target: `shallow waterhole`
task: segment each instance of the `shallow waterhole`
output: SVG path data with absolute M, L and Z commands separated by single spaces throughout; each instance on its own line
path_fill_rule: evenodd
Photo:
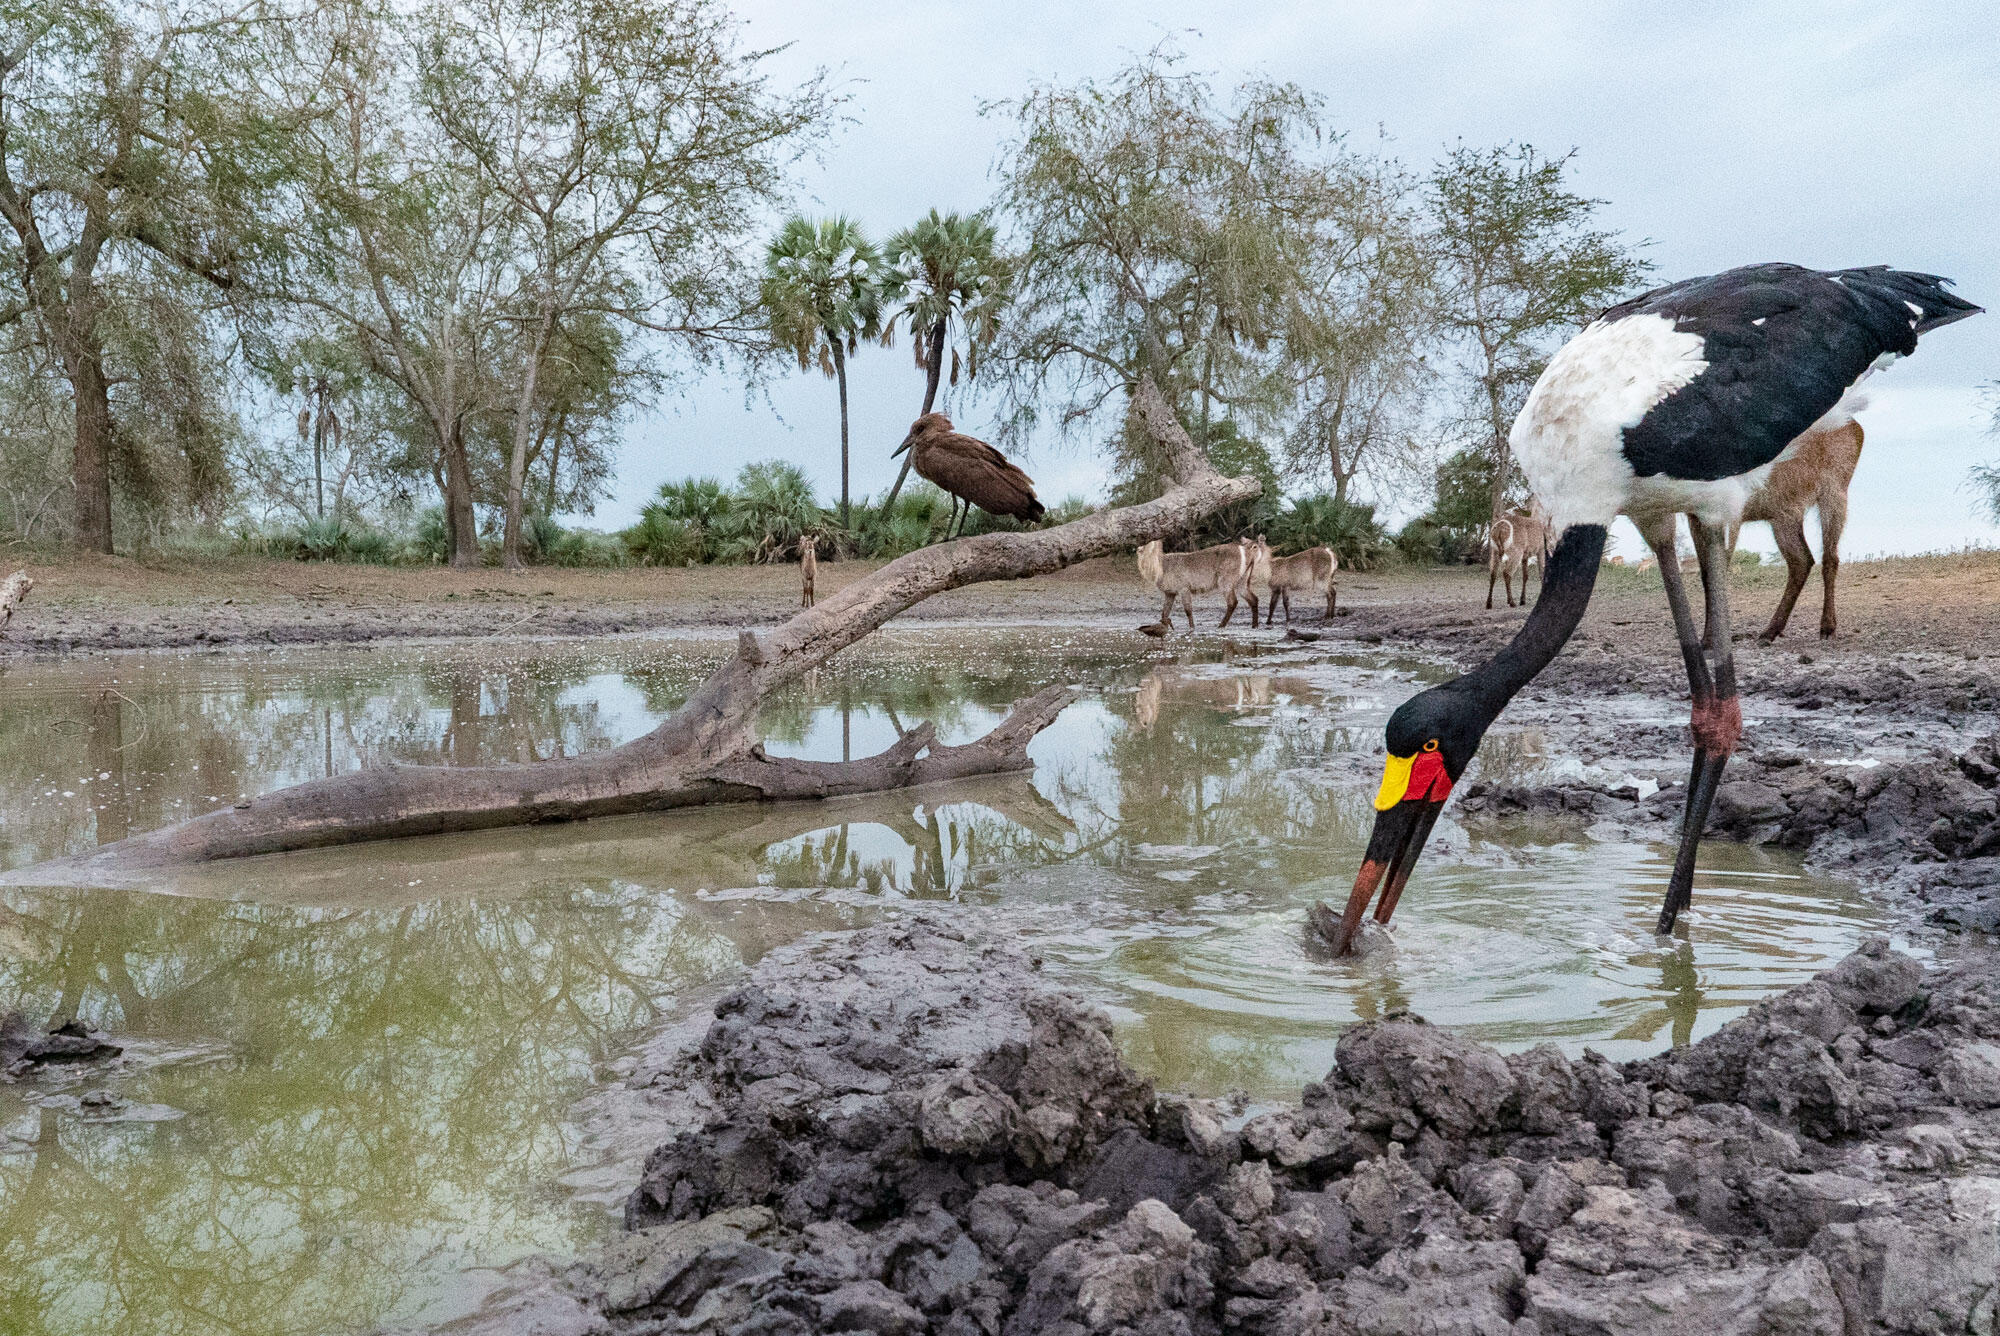
M 604 1181 L 606 1147 L 584 1136 L 573 1101 L 679 999 L 797 935 L 929 904 L 1019 938 L 1113 1009 L 1127 1053 L 1166 1087 L 1283 1100 L 1326 1071 L 1344 1026 L 1403 1007 L 1511 1049 L 1545 1041 L 1626 1058 L 1701 1036 L 1761 996 L 1802 980 L 1884 921 L 1855 890 L 1771 853 L 1711 842 L 1684 939 L 1665 944 L 1651 932 L 1673 851 L 1661 845 L 1591 842 L 1575 826 L 1442 825 L 1400 908 L 1393 942 L 1355 962 L 1314 961 L 1304 949 L 1301 912 L 1317 897 L 1341 904 L 1366 839 L 1382 718 L 1427 672 L 1415 662 L 1212 640 L 1165 652 L 1126 633 L 1042 630 L 886 632 L 771 705 L 763 722 L 771 751 L 824 758 L 872 753 L 924 718 L 950 743 L 979 735 L 1016 699 L 1059 680 L 1085 692 L 1033 746 L 1034 774 L 832 803 L 714 809 L 282 856 L 182 874 L 150 891 L 0 889 L 0 1006 L 89 1019 L 130 1045 L 114 1072 L 78 1070 L 0 1089 L 0 1315 L 23 1332 L 325 1332 L 448 1317 L 477 1300 L 483 1266 L 581 1245 L 607 1228 L 602 1197 L 563 1186 Z M 598 643 L 107 657 L 0 673 L 0 867 L 20 868 L 307 778 L 387 761 L 467 764 L 574 754 L 636 737 L 674 707 L 729 646 L 679 638 Z M 1481 765 L 1521 771 L 1552 762 L 1533 732 L 1496 732 Z M 101 1087 L 124 1102 L 106 1109 L 80 1100 Z

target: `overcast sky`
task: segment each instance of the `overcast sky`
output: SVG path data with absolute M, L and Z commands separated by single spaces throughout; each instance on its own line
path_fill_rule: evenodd
M 880 238 L 935 208 L 969 210 L 987 202 L 1004 122 L 979 115 L 981 103 L 1015 97 L 1033 81 L 1102 77 L 1168 35 L 1223 87 L 1255 74 L 1296 81 L 1324 98 L 1328 119 L 1364 147 L 1386 133 L 1397 156 L 1423 165 L 1453 142 L 1525 141 L 1552 153 L 1576 147 L 1575 185 L 1606 201 L 1605 222 L 1647 247 L 1659 282 L 1772 259 L 1830 268 L 1883 262 L 1953 277 L 1962 296 L 2000 312 L 2000 28 L 1980 4 L 1823 0 L 1792 4 L 1558 2 L 1166 3 L 933 0 L 922 6 L 788 0 L 738 0 L 750 44 L 791 47 L 770 63 L 780 79 L 827 67 L 851 98 L 848 123 L 801 181 L 805 209 L 851 213 Z M 2000 313 L 1933 333 L 1915 357 L 1874 378 L 1844 555 L 1930 550 L 2000 539 L 1976 514 L 1963 482 L 1970 465 L 1999 455 L 1980 386 L 2000 376 Z M 803 465 L 831 500 L 838 490 L 837 402 L 831 381 L 793 374 L 746 409 L 740 387 L 711 379 L 631 425 L 613 497 L 594 522 L 622 526 L 661 481 L 697 472 L 729 478 L 742 463 L 781 455 Z M 855 496 L 883 489 L 894 475 L 888 452 L 903 436 L 923 392 L 907 348 L 865 350 L 851 368 Z M 1086 451 L 1048 441 L 1024 459 L 1045 500 L 1102 495 L 1106 477 Z M 961 427 L 977 432 L 992 423 L 988 405 L 952 405 Z M 1745 541 L 1770 547 L 1762 525 Z

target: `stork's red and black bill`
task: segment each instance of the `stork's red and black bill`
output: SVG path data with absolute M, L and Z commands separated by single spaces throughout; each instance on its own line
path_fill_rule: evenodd
M 1380 888 L 1374 916 L 1378 923 L 1388 924 L 1410 875 L 1453 785 L 1434 742 L 1410 757 L 1388 756 L 1381 788 L 1374 802 L 1377 814 L 1369 845 L 1342 918 L 1330 935 L 1334 955 L 1348 953 L 1364 916 Z

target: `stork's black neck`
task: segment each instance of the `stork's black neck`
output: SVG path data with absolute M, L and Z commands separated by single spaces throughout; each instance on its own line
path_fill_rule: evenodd
M 1588 606 L 1599 570 L 1608 530 L 1602 525 L 1575 525 L 1565 531 L 1547 562 L 1539 598 L 1515 638 L 1495 657 L 1445 687 L 1478 702 L 1488 726 L 1511 699 L 1547 666 L 1575 632 Z

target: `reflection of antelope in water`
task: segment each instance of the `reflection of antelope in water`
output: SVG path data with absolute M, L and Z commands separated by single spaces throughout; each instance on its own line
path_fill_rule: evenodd
M 1281 694 L 1296 699 L 1310 696 L 1314 689 L 1304 678 L 1256 673 L 1234 673 L 1223 676 L 1207 675 L 1171 667 L 1154 669 L 1138 685 L 1134 714 L 1142 729 L 1149 730 L 1157 723 L 1162 704 L 1170 700 L 1178 704 L 1196 704 L 1222 710 L 1239 710 L 1272 706 Z
M 1513 588 L 1514 577 L 1518 576 L 1520 583 L 1520 605 L 1527 604 L 1528 565 L 1534 563 L 1545 572 L 1549 536 L 1546 520 L 1536 513 L 1513 511 L 1492 520 L 1487 537 L 1489 586 L 1485 607 L 1492 609 L 1492 593 L 1496 579 L 1504 584 L 1507 607 L 1516 606 Z
M 816 601 L 815 586 L 817 562 L 816 557 L 816 537 L 808 535 L 801 539 L 801 568 L 802 590 L 801 607 L 809 608 L 814 606 Z
M 1331 547 L 1317 546 L 1291 556 L 1275 556 L 1268 542 L 1260 534 L 1253 549 L 1252 569 L 1245 583 L 1253 589 L 1261 584 L 1268 592 L 1265 624 L 1269 626 L 1275 617 L 1278 603 L 1283 600 L 1286 622 L 1290 625 L 1290 597 L 1293 592 L 1324 594 L 1327 620 L 1332 620 L 1336 614 L 1338 557 Z M 1253 626 L 1255 604 L 1253 595 Z
M 1138 549 L 1137 562 L 1141 579 L 1164 596 L 1160 623 L 1170 625 L 1176 598 L 1180 600 L 1190 630 L 1194 629 L 1191 595 L 1225 591 L 1228 608 L 1221 624 L 1225 625 L 1237 602 L 1237 591 L 1248 569 L 1249 547 L 1247 539 L 1187 553 L 1165 553 L 1162 540 L 1154 540 Z
M 1828 638 L 1836 632 L 1835 590 L 1839 567 L 1838 550 L 1846 516 L 1848 489 L 1863 446 L 1864 431 L 1852 413 L 1866 407 L 1865 397 L 1851 395 L 1794 442 L 1789 453 L 1773 467 L 1763 486 L 1751 497 L 1743 513 L 1743 522 L 1769 522 L 1788 569 L 1787 586 L 1760 641 L 1767 643 L 1782 634 L 1813 567 L 1814 558 L 1805 536 L 1805 514 L 1816 505 L 1820 515 L 1823 598 L 1820 635 Z M 1742 528 L 1740 524 L 1729 533 L 1728 551 L 1733 559 Z

